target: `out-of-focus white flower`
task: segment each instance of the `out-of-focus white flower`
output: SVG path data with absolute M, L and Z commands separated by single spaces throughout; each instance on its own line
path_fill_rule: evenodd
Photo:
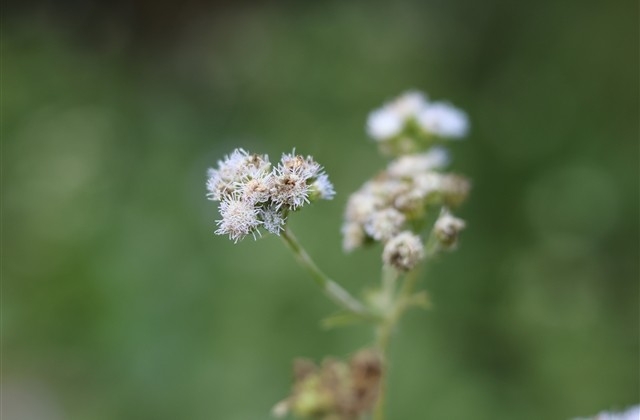
M 463 111 L 446 102 L 429 102 L 424 94 L 416 91 L 409 91 L 370 113 L 367 122 L 367 132 L 370 137 L 380 142 L 385 142 L 382 150 L 392 154 L 402 154 L 420 150 L 420 140 L 413 137 L 432 136 L 447 138 L 462 138 L 467 134 L 469 126 L 468 117 Z M 411 133 L 415 130 L 405 131 L 410 121 L 415 121 L 424 134 Z M 396 139 L 389 150 L 387 140 Z
M 400 271 L 408 271 L 414 268 L 424 257 L 424 246 L 419 236 L 415 235 L 408 231 L 404 231 L 390 239 L 385 245 L 382 256 L 383 262 L 387 265 L 395 268 Z
M 376 196 L 366 189 L 366 184 L 361 191 L 358 191 L 349 197 L 345 214 L 347 220 L 355 222 L 363 223 L 381 206 L 382 202 L 380 198 Z
M 258 232 L 257 229 L 261 222 L 258 218 L 258 210 L 253 203 L 242 199 L 235 194 L 224 199 L 220 204 L 219 209 L 222 219 L 217 221 L 218 228 L 215 233 L 219 235 L 228 235 L 231 240 L 237 242 L 249 234 L 255 235 Z
M 404 124 L 404 120 L 392 109 L 385 107 L 371 112 L 368 117 L 366 126 L 368 135 L 376 141 L 384 141 L 399 134 L 403 128 Z
M 363 229 L 361 224 L 354 222 L 346 222 L 342 227 L 341 232 L 343 236 L 343 241 L 342 243 L 344 252 L 350 252 L 363 245 L 366 238 L 366 235 Z
M 311 186 L 312 190 L 317 193 L 319 198 L 327 200 L 331 200 L 335 195 L 335 191 L 333 186 L 328 177 L 325 173 L 321 173 L 314 181 Z
M 401 95 L 397 98 L 381 107 L 371 112 L 368 117 L 367 124 L 367 132 L 369 136 L 378 141 L 384 141 L 394 137 L 401 133 L 406 123 L 409 119 L 416 118 L 427 104 L 426 98 L 422 93 L 415 91 L 410 91 Z
M 407 91 L 398 97 L 393 101 L 387 105 L 390 108 L 401 118 L 405 121 L 410 118 L 415 118 L 428 104 L 426 96 L 422 93 L 418 91 Z
M 452 206 L 457 206 L 464 201 L 467 197 L 471 188 L 471 185 L 468 179 L 459 175 L 452 174 L 441 175 L 440 186 L 440 190 L 447 205 Z
M 455 246 L 459 234 L 466 226 L 464 220 L 455 217 L 445 210 L 439 217 L 435 223 L 434 228 L 434 233 L 439 242 L 445 248 L 450 248 Z
M 441 169 L 449 163 L 449 155 L 446 149 L 439 147 L 434 147 L 429 152 L 403 156 L 391 162 L 386 170 L 392 177 L 411 177 L 423 172 L 435 169 Z
M 435 102 L 430 104 L 418 114 L 417 119 L 420 126 L 426 131 L 441 137 L 450 138 L 462 138 L 467 134 L 469 126 L 468 117 L 463 111 L 447 103 L 441 102 Z
M 434 172 L 426 172 L 424 173 L 419 173 L 413 177 L 414 188 L 422 197 L 426 197 L 433 193 L 441 191 L 443 182 L 443 178 L 447 176 L 440 173 Z
M 405 216 L 397 210 L 393 208 L 386 208 L 372 214 L 364 226 L 366 232 L 369 236 L 378 241 L 386 241 L 399 232 L 401 227 L 405 221 Z

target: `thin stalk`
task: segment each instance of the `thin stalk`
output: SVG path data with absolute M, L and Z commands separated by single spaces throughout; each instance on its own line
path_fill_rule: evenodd
M 393 300 L 393 304 L 382 322 L 378 325 L 376 345 L 381 356 L 384 368 L 384 372 L 381 383 L 378 397 L 374 411 L 374 420 L 384 420 L 384 415 L 385 409 L 387 381 L 389 369 L 388 358 L 388 349 L 391 335 L 395 327 L 408 306 L 409 301 L 419 277 L 419 270 L 416 269 L 409 273 L 404 280 L 398 293 Z M 383 270 L 383 284 L 388 282 L 389 273 Z M 395 294 L 395 288 L 391 291 L 386 292 Z
M 325 295 L 344 310 L 369 318 L 372 316 L 365 306 L 356 299 L 350 293 L 337 283 L 329 278 L 316 264 L 302 246 L 288 227 L 285 227 L 284 231 L 280 235 L 288 247 L 293 253 L 300 264 L 308 270 L 316 284 L 321 288 Z

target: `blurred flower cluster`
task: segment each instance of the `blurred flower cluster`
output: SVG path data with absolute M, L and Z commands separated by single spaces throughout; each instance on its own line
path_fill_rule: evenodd
M 370 137 L 379 143 L 381 151 L 387 154 L 396 155 L 411 153 L 428 148 L 436 140 L 440 138 L 459 139 L 467 135 L 469 124 L 465 113 L 447 102 L 430 102 L 422 92 L 409 91 L 390 102 L 370 113 L 367 122 L 367 131 Z
M 227 235 L 236 242 L 248 235 L 260 235 L 260 227 L 271 233 L 279 235 L 285 224 L 288 213 L 318 199 L 332 199 L 335 194 L 333 187 L 322 167 L 310 156 L 295 155 L 295 151 L 290 154 L 283 154 L 278 166 L 273 167 L 267 155 L 251 154 L 242 149 L 237 149 L 218 163 L 218 167 L 209 169 L 207 183 L 208 199 L 220 202 L 219 211 L 222 218 L 217 221 L 218 228 L 215 233 L 221 235 Z
M 237 242 L 246 236 L 260 234 L 260 228 L 280 236 L 301 264 L 306 267 L 319 288 L 343 310 L 328 320 L 329 324 L 346 325 L 365 322 L 373 325 L 376 338 L 375 350 L 361 350 L 348 362 L 326 359 L 320 367 L 305 359 L 295 362 L 295 381 L 291 395 L 274 407 L 273 414 L 282 417 L 290 413 L 296 417 L 323 420 L 356 420 L 373 411 L 375 420 L 384 420 L 384 388 L 381 384 L 385 376 L 386 352 L 391 334 L 403 313 L 412 306 L 425 307 L 428 302 L 425 292 L 413 291 L 418 275 L 408 276 L 407 272 L 417 273 L 418 264 L 437 251 L 454 249 L 459 235 L 466 223 L 452 215 L 451 210 L 466 200 L 471 185 L 464 176 L 442 172 L 449 161 L 448 152 L 439 144 L 440 140 L 463 137 L 468 129 L 467 117 L 463 112 L 446 103 L 427 101 L 426 96 L 417 92 L 408 92 L 370 114 L 367 126 L 369 134 L 378 142 L 382 151 L 395 156 L 386 169 L 368 181 L 349 198 L 342 227 L 344 250 L 350 251 L 367 244 L 378 242 L 383 244 L 383 266 L 380 290 L 371 291 L 363 303 L 326 275 L 312 259 L 285 224 L 288 214 L 315 200 L 332 198 L 335 192 L 321 166 L 311 156 L 284 154 L 276 167 L 272 166 L 267 155 L 250 154 L 242 149 L 237 149 L 218 163 L 218 168 L 209 170 L 207 186 L 209 199 L 220 202 L 217 234 L 224 235 Z M 422 239 L 426 231 L 430 232 L 426 241 Z
M 349 198 L 342 228 L 344 250 L 351 251 L 367 243 L 380 242 L 384 243 L 383 262 L 401 271 L 410 271 L 425 257 L 424 245 L 419 235 L 429 208 L 442 208 L 441 216 L 434 225 L 434 234 L 440 246 L 447 249 L 454 248 L 458 234 L 465 226 L 463 221 L 452 216 L 449 210 L 464 202 L 471 186 L 467 179 L 459 175 L 441 172 L 449 161 L 447 150 L 436 145 L 437 136 L 459 138 L 467 132 L 468 124 L 465 114 L 449 105 L 442 103 L 429 103 L 423 94 L 416 92 L 408 92 L 370 114 L 368 124 L 369 134 L 399 156 L 389 164 L 387 168 L 365 184 Z
M 378 396 L 383 367 L 381 357 L 375 350 L 369 349 L 359 350 L 348 362 L 329 358 L 325 359 L 320 367 L 308 359 L 297 359 L 294 363 L 294 383 L 292 393 L 287 399 L 277 404 L 273 410 L 273 414 L 278 417 L 284 417 L 290 412 L 301 418 L 310 418 L 326 420 L 355 420 L 371 410 Z

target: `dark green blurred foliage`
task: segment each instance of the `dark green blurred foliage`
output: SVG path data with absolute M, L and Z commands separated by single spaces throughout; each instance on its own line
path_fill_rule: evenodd
M 213 234 L 216 206 L 205 199 L 205 169 L 238 145 L 274 157 L 294 147 L 324 164 L 339 193 L 336 199 L 297 213 L 291 222 L 300 239 L 328 272 L 356 293 L 378 279 L 380 249 L 342 256 L 339 227 L 347 196 L 385 164 L 363 132 L 366 113 L 407 88 L 419 88 L 468 110 L 473 124 L 469 141 L 453 144 L 454 169 L 471 177 L 475 187 L 461 215 L 469 222 L 459 251 L 439 260 L 424 275 L 435 309 L 411 312 L 394 338 L 389 401 L 391 419 L 563 419 L 632 404 L 639 401 L 638 221 L 638 9 L 632 2 L 561 1 L 523 2 L 421 1 L 417 2 L 219 3 L 211 6 L 192 1 L 167 7 L 139 2 L 133 11 L 118 6 L 37 4 L 7 9 L 2 24 L 2 322 L 4 414 L 10 419 L 261 419 L 290 389 L 290 361 L 295 357 L 346 356 L 372 339 L 363 327 L 321 331 L 318 320 L 335 310 L 318 292 L 276 237 L 234 244 Z

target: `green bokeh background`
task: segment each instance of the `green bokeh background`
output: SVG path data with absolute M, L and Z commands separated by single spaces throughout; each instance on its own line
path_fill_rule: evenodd
M 316 204 L 291 218 L 292 228 L 321 266 L 355 294 L 378 280 L 380 249 L 342 255 L 339 228 L 347 196 L 386 163 L 362 129 L 368 112 L 405 89 L 418 88 L 437 99 L 448 99 L 468 112 L 473 126 L 469 140 L 453 144 L 453 170 L 469 175 L 475 185 L 469 202 L 459 212 L 469 223 L 459 251 L 437 261 L 424 276 L 435 308 L 409 313 L 394 337 L 389 395 L 389 419 L 565 419 L 640 402 L 638 143 L 638 5 L 621 1 L 564 1 L 284 2 L 140 2 L 39 2 L 6 6 L 2 26 L 2 409 L 6 419 L 268 419 L 271 406 L 290 391 L 290 361 L 297 356 L 346 356 L 371 342 L 370 332 L 360 327 L 321 331 L 318 320 L 334 311 L 275 236 L 234 244 L 213 234 L 217 206 L 205 199 L 205 170 L 238 145 L 274 157 L 294 147 L 324 164 L 339 193 L 334 201 Z

